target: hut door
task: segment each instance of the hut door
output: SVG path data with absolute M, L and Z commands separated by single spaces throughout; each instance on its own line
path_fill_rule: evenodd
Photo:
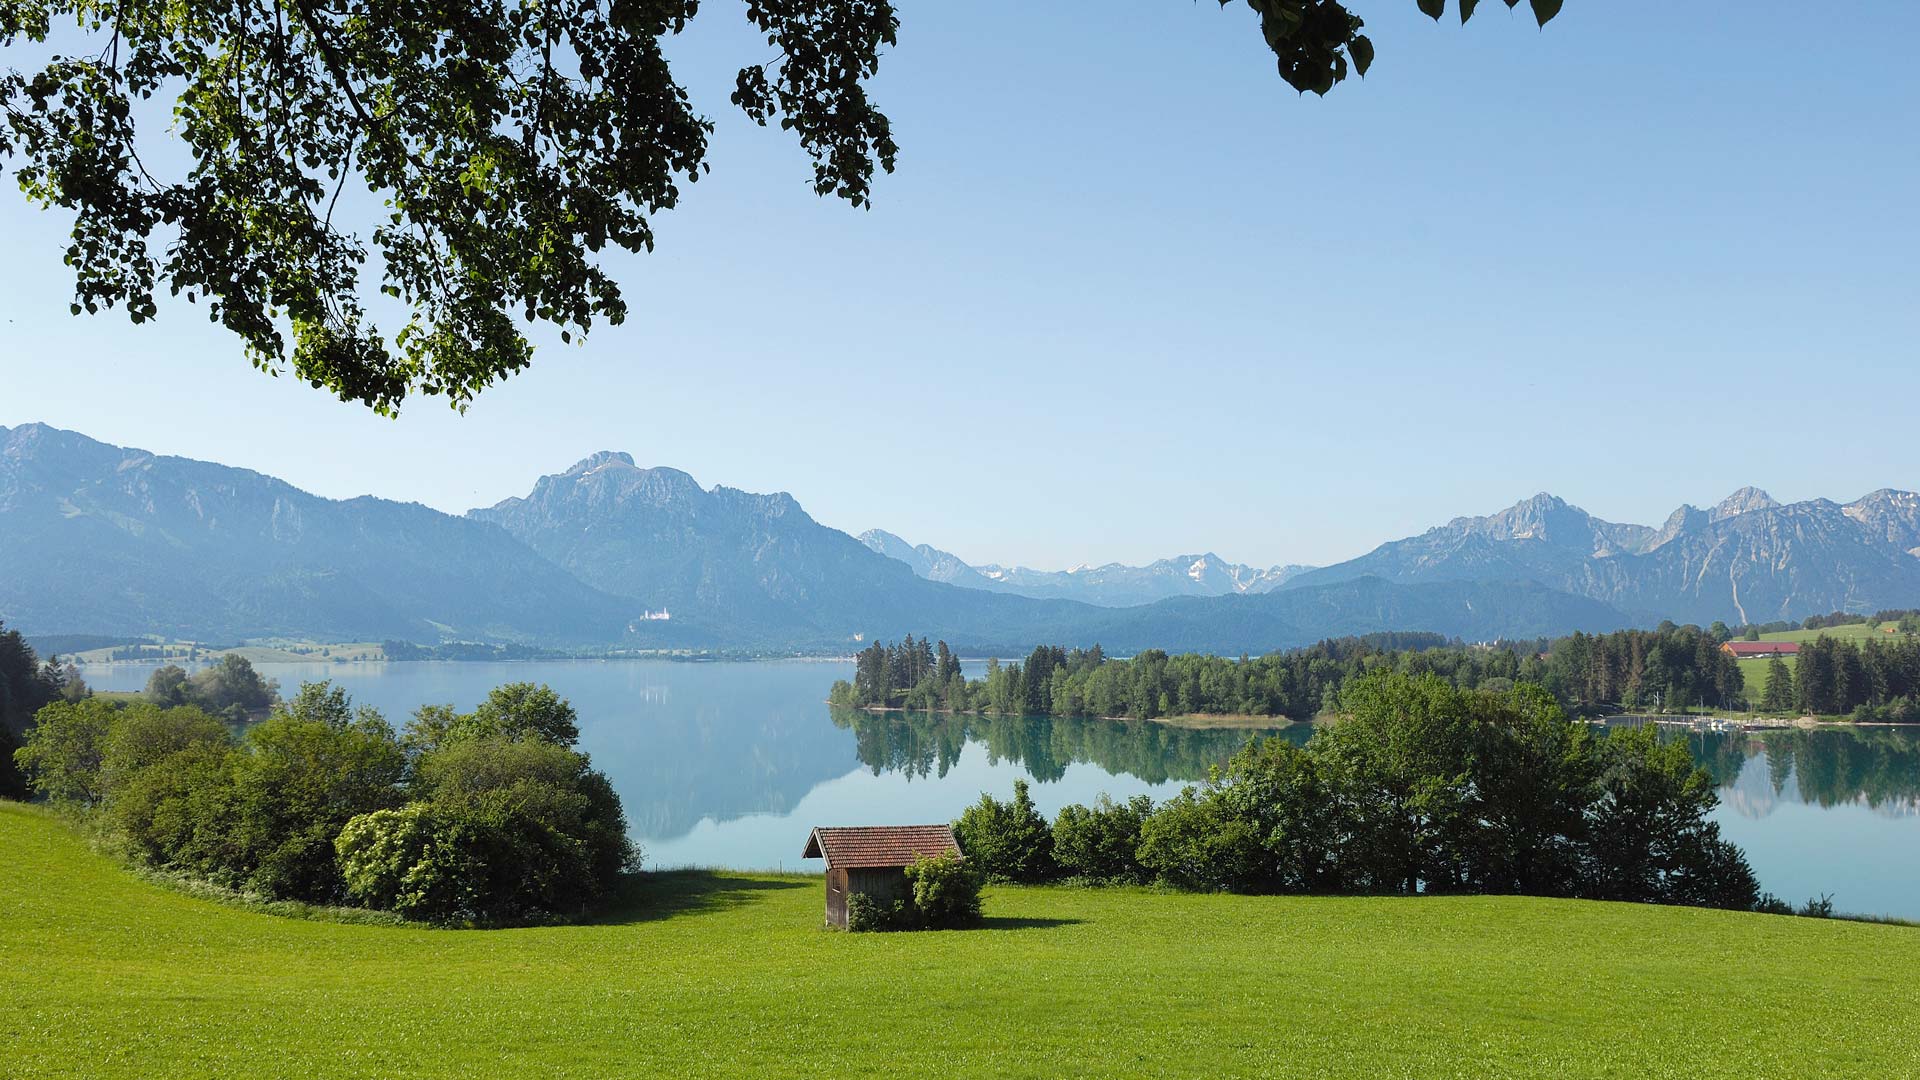
M 827 873 L 826 917 L 829 925 L 842 926 L 847 925 L 847 897 L 846 893 L 847 875 L 846 870 L 832 870 Z

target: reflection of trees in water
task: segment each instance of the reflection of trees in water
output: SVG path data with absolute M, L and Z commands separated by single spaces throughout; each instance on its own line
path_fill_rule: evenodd
M 1739 733 L 1685 731 L 1682 735 L 1687 743 L 1696 763 L 1708 771 L 1717 787 L 1724 789 L 1733 785 L 1737 780 L 1746 762 L 1751 755 L 1749 736 Z
M 1920 805 L 1920 728 L 1827 728 L 1823 729 L 1786 729 L 1745 733 L 1687 732 L 1683 734 L 1695 759 L 1722 789 L 1733 787 L 1748 759 L 1765 753 L 1769 781 L 1776 796 L 1786 792 L 1789 782 L 1797 780 L 1800 801 L 1826 807 L 1863 802 L 1870 807 Z
M 969 741 L 983 744 L 991 762 L 1008 761 L 1022 766 L 1034 779 L 1044 782 L 1061 779 L 1069 763 L 1091 763 L 1111 773 L 1126 773 L 1151 783 L 1204 779 L 1210 767 L 1223 762 L 1254 736 L 1273 734 L 1300 744 L 1311 736 L 1312 725 L 1297 724 L 1278 729 L 1187 729 L 1149 721 L 1051 717 L 1024 717 L 894 712 L 874 713 L 850 709 L 834 709 L 834 724 L 855 731 L 858 758 L 878 775 L 892 772 L 914 777 L 945 776 Z
M 1920 803 L 1920 732 L 1910 728 L 1838 730 L 1785 730 L 1765 733 L 1759 737 L 1769 757 L 1777 791 L 1789 769 L 1796 778 L 1802 800 L 1825 807 L 1862 801 L 1876 809 L 1888 804 L 1912 806 Z

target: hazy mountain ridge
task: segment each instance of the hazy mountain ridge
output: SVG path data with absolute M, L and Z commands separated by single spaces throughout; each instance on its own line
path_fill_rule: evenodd
M 1020 638 L 1037 625 L 1070 626 L 1076 605 L 1061 605 L 961 588 L 919 578 L 907 565 L 877 554 L 853 537 L 815 522 L 789 494 L 759 495 L 717 485 L 709 491 L 679 470 L 637 467 L 627 454 L 603 452 L 537 482 L 531 494 L 468 513 L 475 519 L 492 522 L 590 585 L 672 614 L 666 623 L 637 623 L 631 630 L 642 642 L 682 626 L 698 629 L 701 641 L 740 646 L 781 644 L 849 648 L 872 636 L 947 632 L 959 640 Z
M 1179 555 L 1142 566 L 1113 563 L 1053 571 L 995 564 L 969 565 L 951 553 L 924 544 L 914 545 L 888 531 L 871 529 L 857 537 L 871 549 L 908 565 L 919 577 L 967 587 L 1044 599 L 1069 599 L 1104 607 L 1132 607 L 1180 596 L 1219 596 L 1271 591 L 1309 568 L 1297 564 L 1263 569 L 1229 562 L 1212 553 Z
M 982 574 L 951 553 L 924 544 L 912 545 L 897 535 L 873 528 L 855 537 L 872 550 L 909 566 L 916 575 L 924 579 L 991 591 L 1014 592 L 1005 583 Z
M 331 501 L 252 471 L 114 446 L 40 424 L 0 430 L 0 538 L 7 556 L 0 574 L 0 618 L 47 632 L 102 631 L 225 640 L 280 635 L 438 640 L 443 634 L 572 644 L 607 639 L 625 622 L 631 604 L 588 588 L 493 526 L 454 518 L 426 507 L 367 497 Z
M 1683 505 L 1659 529 L 1607 522 L 1544 492 L 1492 516 L 1459 519 L 1416 536 L 1386 544 L 1357 559 L 1300 575 L 1286 587 L 1301 587 L 1370 576 L 1405 584 L 1442 581 L 1527 581 L 1606 603 L 1641 622 L 1668 618 L 1684 622 L 1762 622 L 1836 611 L 1868 612 L 1920 603 L 1920 559 L 1911 554 L 1920 544 L 1920 496 L 1884 488 L 1845 506 L 1821 499 L 1782 505 L 1757 488 L 1743 488 L 1707 512 Z
M 371 497 L 327 500 L 253 471 L 116 447 L 41 424 L 0 431 L 0 619 L 32 633 L 152 634 L 208 640 L 268 637 L 513 641 L 583 648 L 674 647 L 841 653 L 873 639 L 928 634 L 977 652 L 1023 652 L 1037 642 L 1257 652 L 1374 630 L 1433 631 L 1476 641 L 1676 621 L 1742 621 L 1920 605 L 1920 496 L 1886 489 L 1844 505 L 1817 499 L 1783 506 L 1752 489 L 1708 512 L 1682 507 L 1661 529 L 1605 522 L 1547 494 L 1483 518 L 1462 518 L 1336 566 L 1296 574 L 1286 567 L 1263 571 L 1204 555 L 1059 572 L 970 567 L 948 553 L 875 531 L 860 539 L 815 522 L 792 496 L 703 487 L 682 470 L 638 467 L 627 453 L 601 452 L 535 482 L 528 494 L 459 516 Z M 1127 596 L 1158 596 L 1154 603 L 1113 606 L 1015 592 L 1061 581 L 1110 605 Z

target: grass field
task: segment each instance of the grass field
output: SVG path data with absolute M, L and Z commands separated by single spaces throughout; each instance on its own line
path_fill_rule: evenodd
M 1765 641 L 1788 641 L 1804 643 L 1823 636 L 1860 642 L 1870 639 L 1890 639 L 1895 635 L 1884 633 L 1884 628 L 1898 625 L 1893 623 L 1875 624 L 1851 624 L 1816 630 L 1799 630 L 1762 634 L 1761 639 Z M 1762 700 L 1770 680 L 1770 658 L 1746 658 L 1738 661 L 1744 680 L 1745 694 L 1750 701 L 1757 702 Z M 1796 657 L 1782 657 L 1790 671 L 1795 668 Z
M 164 653 L 145 656 L 139 662 L 153 663 L 162 661 L 185 662 L 191 653 L 203 662 L 231 653 L 241 656 L 253 663 L 305 663 L 341 661 L 375 661 L 385 659 L 382 644 L 377 642 L 334 643 L 304 642 L 278 639 L 217 650 L 211 650 L 180 644 L 164 645 Z M 68 658 L 80 663 L 109 663 L 114 649 L 98 649 L 73 654 Z
M 1742 673 L 1745 696 L 1751 702 L 1757 703 L 1764 699 L 1765 692 L 1771 680 L 1770 675 L 1771 658 L 1749 658 L 1736 661 Z M 1794 668 L 1795 658 L 1790 656 L 1782 658 L 1790 671 Z
M 1895 1077 L 1919 1075 L 1920 929 L 1694 910 L 1513 898 L 1324 899 L 1165 894 L 1144 890 L 990 889 L 985 929 L 961 932 L 858 936 L 821 930 L 819 878 L 686 873 L 648 876 L 625 911 L 598 925 L 485 932 L 447 931 L 289 919 L 242 910 L 149 885 L 93 852 L 63 823 L 33 808 L 0 802 L 0 1072 L 7 1077 L 569 1077 L 883 1075 L 900 1076 L 1520 1077 Z
M 1893 623 L 1871 624 L 1862 623 L 1836 626 L 1813 630 L 1793 630 L 1762 634 L 1761 641 L 1776 641 L 1807 642 L 1822 636 L 1859 641 L 1876 637 L 1890 638 L 1895 635 L 1883 632 L 1885 627 L 1898 625 Z

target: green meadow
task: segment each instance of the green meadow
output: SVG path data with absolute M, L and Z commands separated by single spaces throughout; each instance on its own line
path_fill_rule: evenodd
M 381 642 L 338 643 L 273 640 L 226 648 L 210 649 L 183 643 L 149 646 L 157 651 L 130 662 L 165 662 L 186 663 L 191 656 L 199 661 L 214 660 L 226 655 L 238 655 L 254 663 L 313 663 L 379 661 L 385 658 Z M 111 663 L 118 648 L 102 648 L 74 653 L 65 658 L 81 663 Z
M 1876 637 L 1891 638 L 1895 634 L 1888 632 L 1888 628 L 1897 628 L 1898 623 L 1877 624 L 1859 623 L 1827 627 L 1822 629 L 1781 631 L 1759 635 L 1762 641 L 1808 642 L 1822 636 L 1859 642 Z
M 685 873 L 643 875 L 623 904 L 596 925 L 465 932 L 288 918 L 190 896 L 140 879 L 101 854 L 61 820 L 34 808 L 0 803 L 0 1073 L 13 1080 L 49 1077 L 478 1077 L 798 1076 L 829 1071 L 900 1076 L 1522 1077 L 1920 1076 L 1920 1045 L 1910 1020 L 1920 1008 L 1920 929 L 1703 910 L 1519 898 L 1276 898 L 1063 888 L 991 888 L 984 929 L 863 936 L 823 930 L 818 877 Z
M 1761 701 L 1771 680 L 1770 668 L 1771 658 L 1746 658 L 1736 661 L 1744 679 L 1744 691 L 1748 701 L 1755 702 Z M 1790 656 L 1781 658 L 1791 672 L 1794 667 L 1796 658 Z
M 1888 630 L 1897 627 L 1897 623 L 1888 622 L 1879 624 L 1849 624 L 1814 630 L 1797 630 L 1761 634 L 1762 641 L 1786 641 L 1804 643 L 1823 636 L 1860 643 L 1870 640 L 1891 640 L 1895 635 Z M 1750 701 L 1756 702 L 1762 699 L 1770 682 L 1770 657 L 1744 659 L 1737 661 L 1744 679 L 1745 694 Z M 1797 658 L 1790 656 L 1782 658 L 1790 671 L 1795 668 Z

